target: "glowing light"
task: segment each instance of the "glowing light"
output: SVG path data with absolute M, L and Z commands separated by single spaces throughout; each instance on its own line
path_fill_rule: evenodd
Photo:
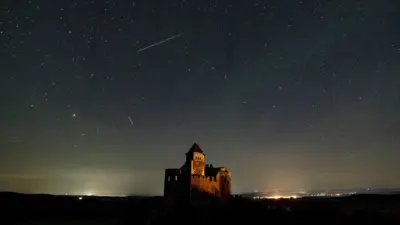
M 295 199 L 299 198 L 299 197 L 295 195 L 285 196 L 275 195 L 277 196 L 266 196 L 258 197 L 254 197 L 254 199 L 277 199 L 275 200 L 282 199 Z
M 265 198 L 270 199 L 290 199 L 291 198 L 295 199 L 299 198 L 295 195 L 291 195 L 293 196 L 268 196 Z
M 84 198 L 82 197 L 78 197 L 79 200 L 82 200 Z

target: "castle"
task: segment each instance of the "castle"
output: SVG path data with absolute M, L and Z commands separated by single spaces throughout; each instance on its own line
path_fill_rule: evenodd
M 164 190 L 164 195 L 166 199 L 175 201 L 180 200 L 193 202 L 200 200 L 198 199 L 204 200 L 207 196 L 212 198 L 226 200 L 231 196 L 231 173 L 224 167 L 213 167 L 212 164 L 206 165 L 205 162 L 205 155 L 198 144 L 194 143 L 190 149 L 186 154 L 186 161 L 180 168 L 168 169 L 165 170 Z

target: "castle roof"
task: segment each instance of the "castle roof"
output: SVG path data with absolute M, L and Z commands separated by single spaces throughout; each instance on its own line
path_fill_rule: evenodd
M 204 153 L 200 147 L 197 143 L 194 143 L 190 149 L 186 154 L 192 153 L 195 152 L 199 153 L 204 154 Z

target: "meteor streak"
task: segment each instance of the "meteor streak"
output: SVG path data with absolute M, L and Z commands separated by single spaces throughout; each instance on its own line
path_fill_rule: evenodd
M 129 120 L 132 126 L 133 126 L 133 122 L 130 116 L 128 116 L 128 120 Z
M 144 51 L 148 49 L 156 46 L 171 40 L 179 37 L 185 34 L 183 33 L 176 35 L 163 40 L 148 46 L 144 48 L 138 50 L 137 53 Z

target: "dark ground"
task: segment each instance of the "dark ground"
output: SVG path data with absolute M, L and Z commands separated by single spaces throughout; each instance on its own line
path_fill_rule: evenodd
M 187 225 L 194 224 L 241 224 L 245 225 L 260 224 L 375 224 L 379 225 L 390 224 L 400 224 L 400 195 L 362 195 L 340 198 L 309 198 L 286 200 L 250 200 L 235 198 L 226 203 L 203 206 L 188 206 L 180 208 L 166 207 L 162 197 L 144 198 L 135 197 L 125 198 L 107 198 L 85 197 L 81 200 L 72 196 L 26 195 L 11 193 L 0 193 L 0 210 L 1 219 L 0 224 L 8 225 L 12 224 L 45 225 L 50 224 L 54 225 L 69 224 L 73 225 L 112 224 L 118 225 L 129 224 L 135 225 L 142 224 L 172 224 L 176 225 L 183 224 Z

